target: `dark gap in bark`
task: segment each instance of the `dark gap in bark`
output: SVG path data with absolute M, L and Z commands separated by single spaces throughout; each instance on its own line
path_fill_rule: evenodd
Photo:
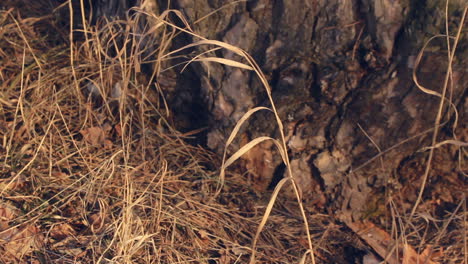
M 319 170 L 314 164 L 314 160 L 317 158 L 318 154 L 316 154 L 311 156 L 308 162 L 308 164 L 311 169 L 311 176 L 315 181 L 319 183 L 320 187 L 321 190 L 325 190 L 325 184 L 324 180 L 321 176 L 321 174 Z
M 281 32 L 278 32 L 279 26 L 281 22 L 281 18 L 284 11 L 284 4 L 283 0 L 274 0 L 272 13 L 272 17 L 277 19 L 273 19 L 272 32 L 274 36 L 273 39 L 278 39 L 278 34 Z
M 322 93 L 319 81 L 318 74 L 318 68 L 316 64 L 313 64 L 311 65 L 312 69 L 312 74 L 313 78 L 312 83 L 309 90 L 311 95 L 315 100 L 318 104 L 321 101 L 322 97 Z
M 283 179 L 286 168 L 285 164 L 283 163 L 282 163 L 278 166 L 277 166 L 274 172 L 272 180 L 267 189 L 270 190 L 271 190 L 275 189 L 278 183 Z

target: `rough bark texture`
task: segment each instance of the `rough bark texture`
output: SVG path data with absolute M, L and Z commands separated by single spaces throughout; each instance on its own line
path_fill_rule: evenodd
M 194 26 L 195 32 L 210 39 L 217 39 L 238 46 L 252 54 L 268 77 L 275 101 L 285 125 L 294 173 L 303 189 L 304 197 L 314 200 L 324 194 L 330 208 L 353 212 L 353 218 L 361 217 L 367 206 L 369 197 L 382 191 L 384 186 L 395 188 L 389 180 L 402 161 L 414 154 L 431 133 L 420 134 L 433 127 L 439 101 L 437 97 L 425 94 L 413 84 L 412 75 L 415 61 L 421 47 L 430 36 L 444 32 L 444 1 L 304 1 L 300 0 L 278 1 L 260 0 L 228 4 L 232 1 L 212 0 L 187 1 L 174 1 L 174 7 L 182 11 L 192 23 L 218 8 L 225 7 Z M 249 109 L 257 105 L 268 105 L 264 89 L 253 73 L 216 64 L 194 64 L 193 68 L 200 80 L 202 99 L 208 113 L 210 130 L 207 136 L 207 146 L 219 152 L 223 150 L 225 141 L 237 120 Z M 424 56 L 417 75 L 426 88 L 440 92 L 445 76 L 447 56 L 444 46 L 445 39 L 440 38 Z M 247 156 L 247 168 L 251 169 L 258 189 L 266 188 L 273 178 L 274 171 L 280 172 L 280 159 L 276 154 L 270 161 L 272 145 L 264 145 L 255 149 L 256 154 Z M 453 89 L 450 93 L 466 124 L 466 109 L 462 101 L 466 93 L 466 42 L 459 47 L 459 56 L 454 68 Z M 274 136 L 278 134 L 273 115 L 260 113 L 251 122 L 245 133 L 249 139 L 265 134 Z M 452 1 L 450 8 L 450 21 L 459 20 L 463 3 Z M 379 159 L 366 163 L 380 152 L 399 145 L 386 153 Z M 219 54 L 227 58 L 234 58 L 230 52 L 224 51 Z M 446 121 L 452 112 L 444 111 Z M 452 32 L 458 25 L 452 24 Z
M 439 102 L 439 98 L 424 93 L 414 85 L 412 74 L 420 48 L 431 36 L 445 32 L 444 15 L 445 1 L 411 1 L 371 0 L 331 1 L 293 0 L 281 1 L 261 0 L 233 2 L 226 0 L 174 0 L 170 7 L 183 12 L 196 33 L 209 39 L 221 40 L 244 49 L 253 56 L 269 79 L 274 99 L 285 126 L 293 172 L 301 187 L 305 199 L 329 208 L 345 219 L 358 219 L 369 209 L 370 197 L 379 196 L 384 188 L 398 188 L 392 177 L 402 162 L 427 143 L 431 133 L 423 133 L 433 128 Z M 222 154 L 226 139 L 235 124 L 247 110 L 259 105 L 269 105 L 264 89 L 254 73 L 214 63 L 195 63 L 191 66 L 194 74 L 179 76 L 172 103 L 176 112 L 188 113 L 196 107 L 196 116 L 202 117 L 187 125 L 193 127 L 208 125 L 209 130 L 206 136 L 206 146 Z M 244 157 L 246 168 L 250 170 L 255 186 L 264 191 L 271 183 L 275 175 L 283 173 L 280 157 L 274 152 L 272 144 L 263 144 Z M 420 81 L 426 88 L 440 92 L 445 76 L 447 57 L 444 37 L 434 42 L 424 56 L 417 74 Z M 461 116 L 460 124 L 466 124 L 466 56 L 466 36 L 461 40 L 453 70 L 453 86 L 449 93 Z M 278 136 L 277 126 L 272 113 L 259 113 L 254 116 L 238 144 L 261 135 Z M 451 34 L 455 34 L 464 1 L 451 1 L 449 12 Z M 237 59 L 231 52 L 224 50 L 216 54 L 225 58 Z M 453 120 L 453 111 L 444 109 L 444 120 Z M 157 6 L 164 10 L 166 2 L 160 0 Z M 207 51 L 210 47 L 198 48 L 197 53 Z M 386 151 L 380 158 L 373 159 L 380 151 Z

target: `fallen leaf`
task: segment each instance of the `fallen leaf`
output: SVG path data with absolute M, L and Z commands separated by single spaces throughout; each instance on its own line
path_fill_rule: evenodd
M 114 126 L 114 128 L 115 130 L 118 136 L 118 137 L 122 137 L 122 128 L 120 124 L 121 123 L 117 124 Z
M 104 224 L 104 219 L 102 215 L 102 213 L 94 213 L 88 217 L 88 221 L 90 225 L 93 232 L 99 232 L 99 230 L 103 228 Z
M 103 128 L 99 127 L 91 127 L 81 130 L 80 132 L 86 142 L 94 146 L 105 145 L 106 135 L 105 131 Z
M 270 183 L 273 178 L 275 167 L 273 163 L 273 156 L 272 149 L 273 143 L 270 141 L 265 141 L 255 146 L 243 155 L 241 159 L 245 161 L 245 166 L 249 173 L 252 178 L 253 183 L 255 188 L 260 191 L 266 191 Z M 248 140 L 246 136 L 244 135 L 241 146 L 246 145 Z
M 40 232 L 39 228 L 33 225 L 30 225 L 23 228 L 16 228 L 12 229 L 14 232 L 10 238 L 4 242 L 2 246 L 6 254 L 17 259 L 21 259 L 32 252 L 37 250 L 41 250 L 44 244 L 44 236 Z
M 403 253 L 402 264 L 413 264 L 417 263 L 432 264 L 436 264 L 436 262 L 432 261 L 429 256 L 426 255 L 430 252 L 428 251 L 424 251 L 423 254 L 419 255 L 410 245 L 406 244 L 404 244 L 403 249 Z
M 16 218 L 18 214 L 19 210 L 13 206 L 9 204 L 5 203 L 1 203 L 0 206 L 0 231 L 2 231 L 6 230 L 9 226 L 9 222 Z M 0 237 L 1 239 L 1 234 Z
M 22 188 L 26 185 L 27 181 L 26 177 L 23 175 L 21 175 L 17 177 L 15 177 L 16 175 L 13 171 L 11 177 L 7 179 L 4 179 L 0 180 L 0 189 L 4 191 L 9 191 L 13 190 L 17 191 Z M 14 179 L 14 181 L 11 181 L 11 179 Z M 2 206 L 3 205 L 0 205 L 0 209 Z
M 76 235 L 76 232 L 70 224 L 66 223 L 62 223 L 53 226 L 50 231 L 50 236 L 55 239 L 58 240 L 62 240 L 69 236 L 73 236 Z
M 376 226 L 372 222 L 368 221 L 359 221 L 353 222 L 344 220 L 349 227 L 371 247 L 372 247 L 377 254 L 382 258 L 386 260 L 390 264 L 413 264 L 417 263 L 432 264 L 437 264 L 437 262 L 432 261 L 427 255 L 429 251 L 420 255 L 408 244 L 404 244 L 400 251 L 400 253 L 402 249 L 403 255 L 400 263 L 399 257 L 395 255 L 395 249 L 390 256 L 387 256 L 389 252 L 392 248 L 395 243 L 389 234 L 384 230 Z
M 386 231 L 381 229 L 376 226 L 371 222 L 367 221 L 359 221 L 353 222 L 349 221 L 345 221 L 346 225 L 350 228 L 362 239 L 371 247 L 372 247 L 377 254 L 384 259 L 390 264 L 400 264 L 398 257 L 394 254 L 387 256 L 388 252 L 393 244 L 393 241 L 391 237 Z
M 104 144 L 103 144 L 105 149 L 111 149 L 113 145 L 112 141 L 108 139 L 106 139 L 105 141 L 104 139 Z
M 429 245 L 424 250 L 421 255 L 425 257 L 428 256 L 431 258 L 429 259 L 434 259 L 443 256 L 444 252 L 443 248 L 439 248 L 438 250 L 431 249 L 433 248 Z

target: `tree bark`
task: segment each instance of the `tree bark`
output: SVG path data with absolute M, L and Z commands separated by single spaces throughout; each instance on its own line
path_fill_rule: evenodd
M 327 200 L 322 202 L 342 217 L 358 219 L 362 216 L 371 195 L 381 195 L 383 188 L 396 188 L 392 175 L 402 162 L 427 143 L 433 131 L 439 98 L 424 93 L 413 83 L 412 74 L 420 48 L 431 36 L 444 33 L 444 1 L 369 1 L 365 0 L 343 1 L 304 1 L 300 0 L 274 1 L 263 0 L 240 2 L 203 0 L 195 1 L 174 0 L 174 8 L 181 10 L 193 24 L 195 32 L 209 39 L 221 40 L 244 49 L 254 57 L 269 79 L 274 99 L 285 126 L 292 166 L 305 198 L 315 201 L 324 194 Z M 254 73 L 217 64 L 191 64 L 199 79 L 201 96 L 210 129 L 207 135 L 207 146 L 219 153 L 223 152 L 225 142 L 234 125 L 248 109 L 260 105 L 269 105 L 264 89 Z M 431 44 L 431 48 L 423 56 L 417 75 L 422 85 L 428 89 L 441 92 L 447 65 L 445 39 L 441 38 Z M 256 148 L 245 159 L 258 189 L 265 189 L 272 182 L 275 173 L 281 173 L 281 158 L 272 150 L 273 146 L 264 144 Z M 466 124 L 466 77 L 463 73 L 466 66 L 466 41 L 460 41 L 458 60 L 454 65 L 451 95 L 453 101 Z M 261 135 L 278 136 L 277 126 L 272 113 L 260 113 L 255 115 L 250 124 L 243 132 L 244 138 L 252 139 Z M 452 1 L 450 7 L 451 35 L 455 34 L 463 6 L 461 1 Z M 444 123 L 453 119 L 453 109 L 444 107 Z M 223 51 L 218 54 L 226 58 L 235 58 L 231 52 Z M 195 22 L 219 7 L 219 10 L 195 24 Z M 207 46 L 197 52 L 207 51 Z
M 291 0 L 286 1 L 256 0 L 252 1 L 200 0 L 195 1 L 173 0 L 168 8 L 166 1 L 158 0 L 155 10 L 177 9 L 185 15 L 195 33 L 209 39 L 219 40 L 240 47 L 253 56 L 269 80 L 274 100 L 284 124 L 292 169 L 305 200 L 328 209 L 340 217 L 349 221 L 360 219 L 375 196 L 383 196 L 383 190 L 398 188 L 398 178 L 394 174 L 401 164 L 428 143 L 434 129 L 434 122 L 440 100 L 435 96 L 424 93 L 414 84 L 413 75 L 420 49 L 430 37 L 445 32 L 445 1 L 373 1 L 367 0 L 333 1 Z M 208 125 L 205 143 L 211 149 L 222 154 L 227 139 L 237 121 L 250 109 L 258 105 L 270 106 L 264 88 L 255 73 L 214 63 L 191 63 L 192 73 L 178 76 L 176 88 L 168 91 L 173 110 L 183 116 L 193 112 L 183 126 L 194 128 Z M 274 144 L 265 143 L 257 147 L 244 157 L 244 165 L 248 169 L 256 189 L 265 190 L 285 172 L 280 157 L 274 150 Z M 446 38 L 439 38 L 432 42 L 415 73 L 422 86 L 441 93 L 447 67 Z M 459 45 L 448 95 L 459 113 L 459 124 L 466 124 L 466 84 L 467 36 L 463 35 Z M 249 140 L 261 135 L 278 136 L 278 128 L 273 115 L 265 112 L 256 114 L 238 138 L 237 147 Z M 451 1 L 448 14 L 451 35 L 455 35 L 463 10 L 463 1 Z M 444 105 L 443 118 L 445 136 L 453 136 L 450 126 L 454 121 L 454 109 Z M 231 51 L 223 50 L 215 54 L 228 59 L 237 59 Z M 198 40 L 189 36 L 180 46 Z M 197 47 L 197 54 L 207 51 L 210 47 Z M 466 129 L 463 125 L 461 139 L 466 141 Z

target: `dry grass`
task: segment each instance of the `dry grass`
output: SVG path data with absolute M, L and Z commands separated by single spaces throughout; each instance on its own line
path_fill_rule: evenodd
M 392 226 L 393 233 L 399 233 L 394 240 L 399 241 L 406 247 L 410 240 L 414 244 L 418 244 L 419 249 L 425 248 L 426 253 L 420 251 L 419 255 L 425 255 L 427 261 L 432 254 L 437 255 L 433 252 L 439 249 L 439 254 L 443 263 L 452 262 L 467 263 L 468 249 L 466 246 L 467 241 L 466 228 L 466 198 L 465 193 L 453 212 L 447 212 L 447 216 L 442 220 L 438 220 L 420 208 L 421 203 L 423 203 L 423 195 L 426 190 L 434 161 L 435 150 L 446 144 L 454 145 L 457 149 L 460 157 L 466 156 L 466 151 L 461 147 L 468 146 L 466 142 L 458 141 L 456 132 L 459 122 L 459 116 L 456 105 L 452 101 L 453 99 L 451 95 L 454 89 L 453 84 L 453 74 L 452 67 L 454 59 L 464 26 L 468 9 L 465 5 L 457 31 L 453 32 L 449 32 L 449 1 L 446 1 L 445 16 L 446 34 L 433 36 L 425 43 L 416 59 L 413 75 L 413 81 L 420 90 L 426 94 L 440 98 L 439 104 L 433 126 L 431 147 L 426 148 L 429 154 L 424 164 L 425 168 L 421 178 L 421 183 L 417 197 L 408 216 L 391 215 L 393 219 L 398 219 L 399 223 L 394 222 Z M 444 83 L 441 84 L 441 93 L 429 89 L 423 86 L 418 79 L 417 72 L 419 65 L 427 47 L 435 38 L 442 38 L 446 39 L 447 49 L 447 68 Z M 439 133 L 440 127 L 449 122 L 450 118 L 454 120 L 450 130 L 454 139 L 445 140 L 439 143 Z M 438 248 L 442 236 L 449 241 L 461 241 L 453 243 L 453 247 L 457 247 L 459 250 L 443 253 L 443 248 Z M 447 228 L 453 221 L 457 222 L 452 226 L 456 226 L 455 230 L 448 232 Z M 444 113 L 448 113 L 445 122 L 443 119 Z M 399 246 L 395 246 L 389 253 L 390 254 Z M 395 207 L 391 212 L 396 212 Z M 431 232 L 431 228 L 437 229 Z M 459 239 L 453 239 L 454 236 Z
M 193 33 L 180 12 L 172 10 L 157 16 L 141 10 L 128 20 L 110 22 L 101 27 L 86 26 L 79 41 L 74 34 L 62 35 L 63 41 L 50 41 L 44 34 L 53 22 L 50 17 L 22 18 L 12 10 L 0 12 L 0 137 L 0 190 L 2 199 L 0 203 L 0 262 L 9 263 L 194 263 L 313 263 L 326 263 L 340 245 L 355 245 L 356 238 L 346 238 L 342 227 L 335 224 L 331 216 L 311 213 L 301 202 L 300 194 L 291 175 L 278 184 L 270 199 L 256 194 L 239 172 L 227 170 L 241 155 L 260 142 L 273 140 L 286 166 L 290 170 L 284 134 L 278 139 L 263 137 L 255 139 L 230 156 L 219 157 L 203 149 L 185 143 L 186 136 L 174 129 L 172 115 L 158 82 L 171 65 L 169 61 L 189 48 L 201 45 L 213 47 L 208 52 L 186 59 L 187 63 L 219 63 L 254 71 L 261 80 L 270 99 L 271 108 L 257 107 L 246 113 L 233 130 L 226 144 L 226 151 L 243 124 L 257 111 L 272 111 L 282 134 L 282 123 L 275 108 L 266 79 L 254 60 L 242 50 L 222 42 L 205 39 Z M 395 239 L 415 243 L 429 240 L 420 236 L 421 232 L 410 232 L 433 224 L 439 232 L 429 241 L 436 245 L 464 239 L 465 244 L 459 243 L 439 257 L 466 258 L 466 233 L 459 231 L 466 229 L 466 206 L 463 200 L 444 222 L 424 220 L 414 209 L 407 223 L 394 207 Z M 199 41 L 178 50 L 170 51 L 171 44 L 178 34 L 189 34 Z M 277 198 L 286 181 L 292 181 L 298 203 L 293 203 Z M 222 47 L 240 56 L 240 62 L 210 56 L 211 52 Z M 143 64 L 152 64 L 153 73 L 149 77 L 141 72 Z M 150 27 L 141 29 L 142 15 L 152 21 Z M 176 27 L 169 18 L 172 13 L 185 27 Z M 157 43 L 156 48 L 146 51 L 147 42 Z M 458 227 L 447 231 L 449 223 Z M 74 29 L 72 16 L 69 29 Z
M 83 41 L 76 41 L 71 33 L 68 37 L 71 43 L 50 44 L 44 36 L 37 35 L 38 26 L 49 23 L 48 17 L 20 20 L 12 10 L 0 12 L 2 30 L 1 109 L 2 124 L 1 173 L 1 216 L 2 262 L 85 263 L 211 263 L 244 263 L 252 253 L 250 245 L 266 206 L 257 203 L 259 199 L 245 183 L 240 174 L 228 173 L 222 180 L 227 183 L 221 192 L 217 173 L 206 167 L 221 167 L 221 160 L 205 150 L 186 144 L 183 135 L 173 128 L 170 111 L 159 88 L 152 86 L 155 79 L 160 77 L 173 53 L 167 51 L 179 29 L 167 20 L 169 12 L 155 18 L 156 22 L 143 37 L 137 35 L 141 12 L 129 21 L 113 21 L 100 28 L 87 26 Z M 300 257 L 303 247 L 296 242 L 303 237 L 307 240 L 299 219 L 290 219 L 280 212 L 262 236 L 254 239 L 262 252 L 257 254 L 257 261 L 267 263 L 292 261 Z M 152 63 L 154 75 L 146 79 L 140 71 L 143 63 Z M 159 48 L 150 51 L 142 49 L 142 41 L 157 41 Z M 213 57 L 212 62 L 231 63 Z M 321 217 L 317 217 L 318 222 L 329 221 Z

